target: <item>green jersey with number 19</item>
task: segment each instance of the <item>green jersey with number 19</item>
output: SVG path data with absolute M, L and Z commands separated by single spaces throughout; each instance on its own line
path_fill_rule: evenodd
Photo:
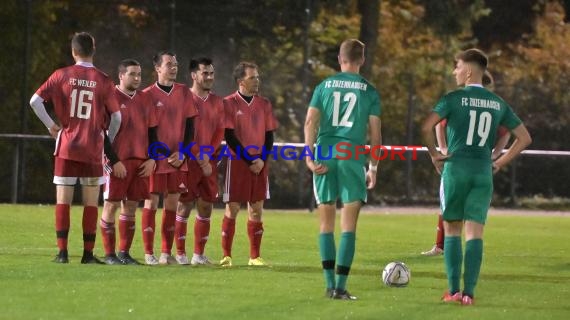
M 338 153 L 334 146 L 341 142 L 347 143 L 353 146 L 361 146 L 366 144 L 369 116 L 380 116 L 381 110 L 381 105 L 379 93 L 369 82 L 360 75 L 355 73 L 341 72 L 324 80 L 316 87 L 309 106 L 319 109 L 321 115 L 316 144 L 321 148 L 320 152 L 324 157 L 328 152 L 329 146 L 333 146 L 333 156 Z M 343 147 L 343 149 L 354 149 L 351 147 Z M 346 156 L 346 153 L 341 153 L 341 156 Z M 360 157 L 364 160 L 367 157 Z
M 498 126 L 502 125 L 511 130 L 520 125 L 521 121 L 505 101 L 490 91 L 478 85 L 470 85 L 454 91 L 441 98 L 433 110 L 442 118 L 447 118 L 446 132 L 448 143 L 448 152 L 451 156 L 450 161 L 454 158 L 465 158 L 485 160 L 490 163 L 492 149 L 495 143 Z

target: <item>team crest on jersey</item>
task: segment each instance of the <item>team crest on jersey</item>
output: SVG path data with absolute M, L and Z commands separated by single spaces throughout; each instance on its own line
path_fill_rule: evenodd
M 156 107 L 160 107 L 164 106 L 162 102 L 160 101 L 158 101 L 156 105 Z
M 120 107 L 122 109 L 123 109 L 127 108 L 125 104 L 121 104 Z
M 237 115 L 243 115 L 244 113 L 240 110 L 238 110 L 236 114 Z

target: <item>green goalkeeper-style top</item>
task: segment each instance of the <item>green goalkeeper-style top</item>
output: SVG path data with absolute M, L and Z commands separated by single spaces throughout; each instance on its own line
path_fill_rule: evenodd
M 448 152 L 451 156 L 450 160 L 458 158 L 480 159 L 490 163 L 492 150 L 495 142 L 498 127 L 502 125 L 511 130 L 523 123 L 504 100 L 490 91 L 478 85 L 470 85 L 463 88 L 453 91 L 442 97 L 433 109 L 441 118 L 447 118 L 446 132 L 448 144 Z
M 321 115 L 316 144 L 322 149 L 321 153 L 326 154 L 329 146 L 333 146 L 333 155 L 338 154 L 334 146 L 341 142 L 349 143 L 353 146 L 366 146 L 369 116 L 381 116 L 381 105 L 379 93 L 369 82 L 360 75 L 355 73 L 341 72 L 322 81 L 315 89 L 309 106 L 319 109 Z M 347 156 L 343 152 L 340 156 Z M 365 161 L 366 157 L 359 158 Z M 343 149 L 354 149 L 344 147 Z

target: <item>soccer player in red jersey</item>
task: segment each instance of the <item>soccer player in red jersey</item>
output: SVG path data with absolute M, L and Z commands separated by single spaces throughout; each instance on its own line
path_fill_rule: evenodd
M 71 42 L 71 52 L 77 64 L 57 70 L 43 83 L 30 100 L 31 107 L 56 140 L 54 177 L 53 181 L 56 186 L 55 226 L 59 251 L 54 261 L 58 263 L 68 263 L 68 236 L 70 225 L 70 207 L 73 197 L 74 187 L 78 179 L 82 185 L 83 211 L 83 231 L 84 249 L 81 264 L 102 263 L 93 254 L 97 225 L 99 187 L 104 183 L 102 159 L 104 139 L 113 140 L 120 126 L 121 118 L 118 105 L 113 93 L 114 85 L 107 75 L 93 66 L 93 58 L 95 51 L 95 40 L 89 33 L 81 32 L 74 35 Z M 52 102 L 58 125 L 46 112 L 44 102 Z M 105 134 L 105 126 L 109 118 L 108 138 Z
M 145 263 L 149 265 L 178 263 L 171 254 L 174 238 L 177 205 L 181 191 L 185 192 L 187 188 L 186 175 L 187 168 L 184 153 L 179 152 L 179 144 L 183 143 L 186 147 L 193 139 L 193 119 L 197 114 L 189 88 L 182 84 L 175 82 L 178 70 L 178 64 L 175 54 L 171 52 L 163 51 L 154 56 L 153 63 L 158 77 L 157 82 L 146 88 L 142 91 L 150 95 L 153 105 L 156 109 L 158 122 L 157 134 L 162 144 L 167 148 L 167 159 L 157 159 L 155 172 L 150 177 L 150 198 L 145 201 L 142 216 L 142 226 L 145 255 Z M 154 255 L 153 248 L 155 225 L 155 218 L 160 194 L 164 195 L 164 206 L 161 230 L 162 239 L 161 254 L 158 261 Z
M 273 143 L 273 132 L 277 127 L 277 122 L 273 114 L 271 102 L 258 94 L 260 81 L 257 65 L 247 62 L 240 62 L 234 69 L 233 76 L 238 85 L 238 91 L 224 98 L 225 118 L 225 139 L 232 151 L 232 156 L 228 161 L 226 170 L 225 187 L 223 197 L 226 207 L 222 225 L 222 241 L 223 257 L 219 265 L 226 266 L 232 266 L 231 248 L 235 231 L 235 221 L 242 202 L 247 202 L 249 215 L 247 226 L 247 231 L 250 243 L 250 257 L 248 265 L 266 265 L 265 261 L 260 257 L 260 249 L 263 232 L 262 213 L 264 200 L 269 198 L 269 188 L 267 158 L 263 157 L 263 149 L 272 151 Z
M 100 226 L 105 254 L 104 262 L 108 264 L 141 264 L 130 256 L 129 252 L 135 231 L 135 212 L 139 201 L 149 198 L 149 176 L 154 172 L 155 160 L 148 157 L 149 144 L 157 141 L 156 134 L 157 126 L 156 109 L 152 104 L 149 95 L 137 90 L 141 82 L 141 67 L 138 61 L 131 59 L 125 59 L 118 66 L 119 83 L 114 92 L 120 107 L 122 121 L 120 129 L 111 146 L 106 144 L 105 153 L 113 170 L 107 178 L 104 195 L 105 201 L 100 222 Z M 117 256 L 115 253 L 116 238 L 115 233 L 115 213 L 121 207 L 121 212 L 119 216 L 119 251 Z
M 193 82 L 190 90 L 199 114 L 195 119 L 194 124 L 195 131 L 194 138 L 195 145 L 193 154 L 196 160 L 188 159 L 188 193 L 182 193 L 179 201 L 176 219 L 175 238 L 177 250 L 176 261 L 198 265 L 212 264 L 204 254 L 204 248 L 209 236 L 210 226 L 210 221 L 213 205 L 218 196 L 217 170 L 215 157 L 210 160 L 210 155 L 220 148 L 224 133 L 224 108 L 222 98 L 211 92 L 214 81 L 214 67 L 210 58 L 203 57 L 190 60 L 189 70 Z M 194 253 L 189 263 L 186 255 L 185 244 L 187 229 L 187 221 L 195 202 L 196 203 L 197 215 L 194 224 Z

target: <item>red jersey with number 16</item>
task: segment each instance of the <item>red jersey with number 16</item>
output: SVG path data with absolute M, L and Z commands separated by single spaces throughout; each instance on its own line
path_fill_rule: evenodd
M 119 110 L 114 94 L 114 84 L 107 75 L 90 64 L 76 65 L 71 66 L 56 70 L 41 86 L 35 93 L 45 101 L 52 102 L 55 114 L 62 128 L 57 139 L 54 155 L 60 158 L 86 163 L 101 164 L 103 151 L 103 132 L 108 115 Z

